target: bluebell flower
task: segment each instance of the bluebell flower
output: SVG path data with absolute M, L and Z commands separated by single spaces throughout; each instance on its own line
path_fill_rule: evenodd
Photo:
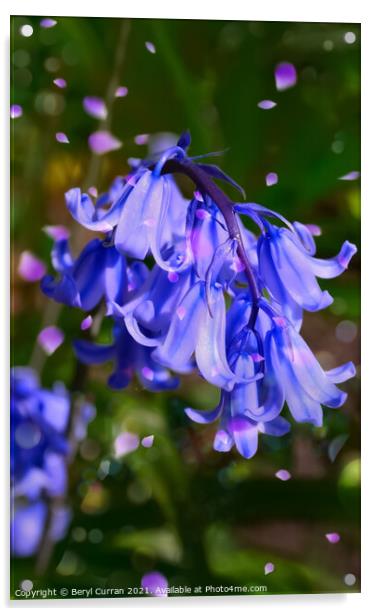
M 124 303 L 128 296 L 128 277 L 129 269 L 125 257 L 118 252 L 116 248 L 107 241 L 102 241 L 98 239 L 94 239 L 87 244 L 77 259 L 73 260 L 69 248 L 68 240 L 64 239 L 55 242 L 52 253 L 52 262 L 59 276 L 56 280 L 50 275 L 44 277 L 41 282 L 41 289 L 47 296 L 58 302 L 77 307 L 87 311 L 91 310 L 103 300 L 107 303 L 115 302 Z
M 179 382 L 177 378 L 172 376 L 167 370 L 152 358 L 150 348 L 139 344 L 131 337 L 121 319 L 114 318 L 113 334 L 114 340 L 112 344 L 98 344 L 85 340 L 75 340 L 74 349 L 78 358 L 82 363 L 90 365 L 98 365 L 110 361 L 114 361 L 115 367 L 108 380 L 109 386 L 114 389 L 126 388 L 135 374 L 143 387 L 150 391 L 160 391 L 177 388 Z
M 141 165 L 128 180 L 124 188 L 108 209 L 95 206 L 88 194 L 82 194 L 79 188 L 72 189 L 66 193 L 66 202 L 71 215 L 85 228 L 95 231 L 108 232 L 114 230 L 114 243 L 119 252 L 129 257 L 143 260 L 150 251 L 160 267 L 169 271 L 180 270 L 187 266 L 186 260 L 184 231 L 188 205 L 188 201 L 182 197 L 171 175 L 160 176 L 162 165 L 171 157 L 182 155 L 183 151 L 179 148 L 171 148 L 160 159 L 152 172 Z
M 333 299 L 327 291 L 322 291 L 317 281 L 317 277 L 326 279 L 335 277 L 344 272 L 356 250 L 356 246 L 347 241 L 343 245 L 338 255 L 330 259 L 319 259 L 314 256 L 316 249 L 314 240 L 308 229 L 300 223 L 294 223 L 292 229 L 274 226 L 263 218 L 263 223 L 266 229 L 259 238 L 258 249 L 260 275 L 264 285 L 281 307 L 284 314 L 293 321 L 300 321 L 300 310 L 317 311 L 325 308 L 332 303 Z
M 30 556 L 37 551 L 47 519 L 47 498 L 61 501 L 60 505 L 54 508 L 51 524 L 51 536 L 56 541 L 63 536 L 70 518 L 70 510 L 62 503 L 67 489 L 67 469 L 70 446 L 68 442 L 68 434 L 71 406 L 70 398 L 64 386 L 57 382 L 50 391 L 41 387 L 37 375 L 31 368 L 18 367 L 11 370 L 11 468 L 12 498 L 12 552 L 18 556 Z M 87 424 L 94 416 L 94 407 L 86 402 L 79 407 L 78 420 L 75 424 L 75 437 L 78 442 L 85 437 Z

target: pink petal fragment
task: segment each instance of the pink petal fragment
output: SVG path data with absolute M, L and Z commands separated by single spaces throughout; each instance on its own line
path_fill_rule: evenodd
M 66 80 L 63 78 L 57 78 L 53 80 L 53 82 L 58 88 L 62 89 L 66 88 L 67 84 Z
M 179 306 L 176 311 L 176 313 L 179 319 L 182 321 L 186 314 L 186 310 L 184 306 Z
M 291 479 L 291 475 L 288 470 L 283 469 L 279 469 L 275 474 L 275 476 L 279 479 L 283 481 L 287 481 L 287 480 Z
M 141 581 L 141 585 L 145 592 L 152 595 L 156 597 L 168 597 L 168 581 L 164 575 L 157 571 L 151 571 L 143 576 Z
M 168 279 L 171 283 L 175 283 L 179 280 L 179 276 L 177 272 L 169 271 L 168 274 Z
M 122 147 L 122 142 L 120 141 L 109 132 L 107 131 L 96 131 L 90 135 L 88 141 L 90 149 L 96 154 L 101 155 L 118 149 Z
M 95 186 L 91 186 L 90 188 L 89 186 L 88 192 L 92 197 L 97 198 L 98 196 L 98 191 L 96 187 Z
M 11 119 L 16 119 L 22 116 L 23 114 L 23 110 L 22 106 L 17 104 L 13 104 L 10 108 L 10 115 Z
M 352 171 L 338 178 L 340 180 L 347 181 L 351 181 L 356 180 L 360 178 L 360 172 L 358 171 Z
M 116 457 L 121 457 L 135 450 L 139 447 L 139 438 L 137 435 L 130 432 L 123 432 L 116 437 L 114 444 L 114 448 Z
M 84 331 L 90 328 L 93 322 L 93 319 L 91 315 L 89 315 L 83 319 L 80 325 L 80 329 Z
M 41 279 L 45 275 L 46 271 L 46 267 L 44 263 L 30 252 L 29 251 L 25 251 L 21 253 L 18 268 L 18 272 L 21 277 L 25 280 L 29 282 L 35 282 Z
M 59 346 L 63 343 L 64 339 L 64 334 L 61 329 L 55 326 L 48 326 L 42 330 L 38 335 L 37 339 L 39 344 L 43 349 L 47 355 L 53 354 Z
M 275 81 L 276 87 L 278 91 L 283 91 L 292 87 L 296 84 L 297 80 L 297 74 L 295 66 L 291 63 L 287 62 L 281 62 L 276 66 L 275 71 Z
M 273 563 L 269 562 L 265 564 L 264 571 L 265 575 L 271 574 L 275 569 L 275 567 Z
M 47 226 L 43 227 L 43 231 L 52 239 L 56 241 L 67 239 L 70 237 L 70 232 L 67 227 L 66 227 L 62 225 L 50 225 L 52 226 Z
M 258 103 L 258 107 L 264 110 L 268 110 L 274 108 L 277 104 L 277 103 L 271 100 L 263 100 Z
M 152 369 L 147 366 L 144 366 L 141 370 L 141 372 L 145 379 L 152 381 L 154 377 L 154 373 Z
M 322 231 L 320 227 L 318 225 L 312 224 L 306 224 L 306 226 L 311 234 L 312 236 L 317 237 L 315 236 L 320 236 L 322 235 Z
M 156 53 L 156 50 L 155 46 L 152 42 L 146 41 L 145 44 L 146 49 L 151 53 L 154 54 Z
M 271 172 L 266 175 L 265 180 L 266 186 L 272 186 L 278 183 L 278 174 L 274 172 Z
M 340 540 L 340 536 L 339 534 L 335 532 L 336 533 L 327 533 L 325 536 L 329 543 L 334 544 L 338 543 Z
M 88 96 L 83 99 L 83 105 L 84 109 L 88 115 L 98 119 L 106 119 L 108 113 L 106 105 L 103 99 L 96 97 L 92 96 Z
M 64 143 L 66 144 L 70 143 L 68 138 L 66 134 L 62 132 L 57 132 L 55 136 L 57 141 L 60 143 Z
M 126 97 L 128 93 L 128 88 L 124 86 L 120 86 L 116 89 L 115 93 L 115 97 L 119 98 L 124 97 Z
M 146 448 L 148 448 L 152 447 L 154 440 L 154 435 L 150 435 L 145 437 L 141 440 L 141 445 Z
M 141 134 L 136 136 L 135 135 L 134 141 L 136 145 L 143 145 L 147 144 L 149 139 L 149 135 L 147 134 Z
M 194 196 L 196 200 L 200 202 L 204 202 L 203 197 L 200 191 L 196 190 L 194 192 Z
M 43 28 L 50 28 L 54 27 L 57 23 L 57 21 L 51 18 L 45 18 L 40 21 L 40 26 Z

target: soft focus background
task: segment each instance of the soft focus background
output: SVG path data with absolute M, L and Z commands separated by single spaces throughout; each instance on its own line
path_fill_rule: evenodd
M 80 334 L 81 311 L 65 308 L 58 315 L 41 294 L 38 285 L 23 281 L 17 271 L 20 253 L 28 249 L 48 264 L 51 241 L 41 230 L 47 224 L 67 224 L 78 247 L 90 236 L 81 235 L 65 209 L 64 193 L 69 187 L 94 185 L 103 192 L 115 175 L 128 173 L 128 158 L 146 156 L 148 146 L 135 144 L 135 135 L 192 131 L 191 155 L 228 148 L 219 164 L 245 188 L 248 199 L 276 209 L 291 219 L 320 225 L 324 234 L 317 241 L 320 257 L 333 256 L 346 238 L 360 247 L 360 182 L 338 179 L 360 168 L 360 25 L 343 24 L 130 20 L 87 18 L 57 18 L 57 26 L 43 30 L 37 17 L 12 18 L 11 67 L 11 102 L 23 106 L 23 116 L 11 121 L 13 268 L 12 365 L 43 364 L 41 379 L 45 387 L 60 379 L 69 386 L 76 365 L 70 342 Z M 258 455 L 250 461 L 212 451 L 213 427 L 192 425 L 183 413 L 183 407 L 211 408 L 217 401 L 216 390 L 194 377 L 183 378 L 180 390 L 166 394 L 150 394 L 135 385 L 122 393 L 111 392 L 106 385 L 109 368 L 91 369 L 86 393 L 97 405 L 97 415 L 71 469 L 70 504 L 75 514 L 67 537 L 56 546 L 45 579 L 35 579 L 33 559 L 14 560 L 12 576 L 15 589 L 24 578 L 33 580 L 35 587 L 138 586 L 145 571 L 159 570 L 171 584 L 266 585 L 270 593 L 342 592 L 359 590 L 359 376 L 345 385 L 350 397 L 341 410 L 326 410 L 323 429 L 296 424 L 290 437 L 262 440 Z M 325 284 L 336 300 L 324 313 L 306 315 L 304 335 L 326 369 L 352 359 L 359 368 L 359 252 L 346 274 Z M 88 135 L 98 128 L 98 121 L 85 114 L 81 102 L 86 95 L 106 96 L 117 63 L 115 86 L 127 86 L 128 95 L 113 102 L 108 126 L 124 147 L 101 158 L 93 157 L 88 146 Z M 67 336 L 63 345 L 44 363 L 34 343 L 44 321 L 56 320 Z M 115 436 L 126 431 L 141 435 L 155 434 L 154 446 L 116 458 L 114 448 Z M 298 85 L 284 92 L 276 92 L 273 68 L 281 61 L 293 62 L 298 73 Z M 279 104 L 272 110 L 261 110 L 256 104 L 262 99 L 273 99 Z M 276 470 L 288 468 L 293 478 L 285 483 L 275 477 Z M 266 187 L 265 175 L 276 171 L 280 182 Z M 57 143 L 55 132 L 65 132 L 71 143 Z M 331 545 L 324 535 L 337 532 L 341 542 Z M 67 81 L 66 89 L 58 89 L 52 81 L 60 76 Z M 34 27 L 31 37 L 19 32 L 26 23 Z M 273 562 L 276 571 L 265 577 L 265 563 Z M 145 41 L 154 43 L 155 53 L 147 51 Z

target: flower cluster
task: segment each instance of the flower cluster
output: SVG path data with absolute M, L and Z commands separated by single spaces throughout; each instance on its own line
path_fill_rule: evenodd
M 117 388 L 125 387 L 135 372 L 144 387 L 153 391 L 177 386 L 179 380 L 169 372 L 183 374 L 196 370 L 206 381 L 220 389 L 220 402 L 213 411 L 186 409 L 187 416 L 200 424 L 220 420 L 213 447 L 219 451 L 229 451 L 234 445 L 242 456 L 250 459 L 257 450 L 258 432 L 279 436 L 290 430 L 290 423 L 281 415 L 285 402 L 295 421 L 322 425 L 322 406 L 337 408 L 344 403 L 347 395 L 336 386 L 356 374 L 353 364 L 349 363 L 325 372 L 300 334 L 304 311 L 319 311 L 333 302 L 330 294 L 319 286 L 317 278 L 334 278 L 346 269 L 357 247 L 346 241 L 337 256 L 324 260 L 316 257 L 315 228 L 296 222 L 292 224 L 278 213 L 257 204 L 231 201 L 213 180 L 223 180 L 239 188 L 220 168 L 188 157 L 189 135 L 184 133 L 176 146 L 138 164 L 126 178 L 117 178 L 109 191 L 94 202 L 77 187 L 66 192 L 67 207 L 75 220 L 85 228 L 103 234 L 101 239 L 93 239 L 75 260 L 71 256 L 66 239 L 57 240 L 51 258 L 59 277 L 46 276 L 42 281 L 43 292 L 56 301 L 90 311 L 105 302 L 107 317 L 114 321 L 114 340 L 112 345 L 98 345 L 86 340 L 76 341 L 74 347 L 80 360 L 89 364 L 114 360 L 115 368 L 108 385 Z M 195 189 L 191 199 L 184 199 L 174 177 L 183 173 L 193 181 Z M 243 224 L 246 219 L 255 227 L 256 235 Z
M 70 511 L 64 501 L 67 485 L 67 466 L 70 453 L 70 445 L 68 437 L 71 412 L 71 403 L 70 398 L 64 386 L 58 383 L 50 390 L 41 388 L 35 372 L 30 368 L 17 368 L 11 370 L 11 475 L 13 503 L 11 530 L 11 538 L 12 552 L 17 556 L 25 557 L 33 555 L 38 549 L 47 524 L 49 524 L 51 539 L 55 542 L 63 537 L 70 519 Z M 85 436 L 87 425 L 94 415 L 94 409 L 89 403 L 81 404 L 73 428 L 75 440 L 79 441 Z M 55 508 L 48 507 L 53 499 L 56 503 Z

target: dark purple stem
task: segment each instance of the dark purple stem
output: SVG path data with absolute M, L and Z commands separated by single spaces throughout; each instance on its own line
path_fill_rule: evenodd
M 234 208 L 234 203 L 229 198 L 215 183 L 209 175 L 194 163 L 187 159 L 183 161 L 176 159 L 169 159 L 164 165 L 160 174 L 177 173 L 182 173 L 191 179 L 202 193 L 209 196 L 217 206 L 223 215 L 230 237 L 237 241 L 237 254 L 245 268 L 245 273 L 250 290 L 252 301 L 252 308 L 248 326 L 253 329 L 255 324 L 259 309 L 258 302 L 260 295 L 250 263 L 248 259 L 235 213 Z

